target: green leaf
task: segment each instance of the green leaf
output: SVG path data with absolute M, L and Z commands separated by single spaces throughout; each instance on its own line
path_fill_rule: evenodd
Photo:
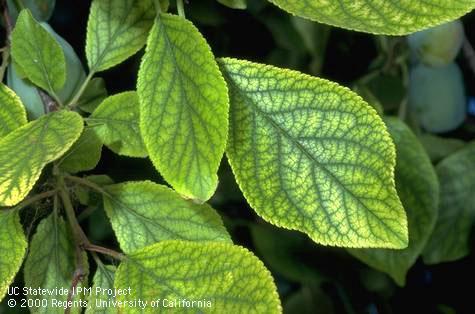
M 12 283 L 15 276 L 21 267 L 27 248 L 27 241 L 24 234 L 23 229 L 20 223 L 19 211 L 12 211 L 0 210 L 0 252 L 2 252 L 0 255 L 0 300 L 2 300 L 6 293 L 9 285 Z
M 220 3 L 228 7 L 235 9 L 246 9 L 247 7 L 247 1 L 245 0 L 216 0 Z
M 21 3 L 27 8 L 31 11 L 34 18 L 39 21 L 46 21 L 50 18 L 53 13 L 55 6 L 56 0 L 22 0 Z M 11 17 L 13 21 L 16 21 L 18 14 L 18 10 L 14 0 L 7 0 L 9 12 Z
M 409 238 L 409 246 L 403 250 L 367 249 L 356 249 L 348 251 L 353 255 L 365 263 L 381 271 L 388 273 L 400 286 L 404 286 L 406 274 L 423 250 L 428 239 L 434 228 L 437 216 L 439 201 L 439 185 L 436 173 L 429 158 L 417 138 L 405 124 L 396 118 L 387 118 L 386 123 L 396 146 L 397 157 L 395 174 L 397 190 L 408 216 Z
M 113 307 L 97 307 L 95 302 L 101 302 L 103 301 L 108 302 L 116 300 L 114 297 L 107 294 L 101 294 L 95 293 L 97 288 L 104 289 L 114 289 L 114 278 L 116 270 L 116 267 L 109 265 L 105 266 L 103 265 L 99 265 L 93 279 L 92 293 L 89 295 L 88 302 L 88 306 L 85 314 L 112 314 L 117 313 L 117 309 Z
M 83 130 L 83 132 L 79 138 L 58 163 L 60 169 L 67 172 L 74 173 L 91 170 L 96 167 L 101 157 L 102 143 L 94 130 L 89 128 Z
M 19 128 L 0 139 L 0 189 L 0 206 L 13 206 L 20 202 L 28 193 L 33 187 L 45 165 L 55 160 L 64 154 L 79 137 L 83 128 L 83 122 L 81 117 L 77 113 L 64 111 L 58 111 L 42 117 Z
M 186 197 L 194 198 L 204 201 L 211 197 L 217 186 L 217 170 L 225 148 L 228 124 L 228 98 L 226 85 L 207 43 L 192 23 L 180 17 L 162 13 L 157 19 L 149 37 L 145 55 L 140 68 L 138 80 L 138 92 L 140 100 L 141 131 L 152 162 L 165 179 L 169 183 L 180 193 Z
M 71 234 L 62 218 L 58 217 L 53 213 L 39 224 L 36 233 L 32 239 L 29 252 L 25 264 L 24 272 L 25 282 L 25 287 L 48 289 L 70 289 L 75 275 L 76 268 L 75 263 L 76 259 L 75 254 L 74 241 L 71 237 Z M 43 313 L 47 314 L 54 313 L 64 313 L 64 308 L 51 306 L 51 300 L 54 299 L 64 302 L 67 300 L 68 294 L 62 294 L 52 295 L 48 294 L 42 295 L 34 295 L 32 294 L 27 297 L 34 300 L 37 299 L 47 299 L 49 304 L 47 307 L 30 307 L 31 313 Z M 87 267 L 87 256 L 82 252 L 81 259 L 84 267 Z M 71 313 L 80 313 L 82 308 L 73 306 Z M 72 300 L 78 300 L 81 295 L 75 295 Z M 77 285 L 80 286 L 85 286 L 87 282 Z
M 155 9 L 151 0 L 94 0 L 92 3 L 87 27 L 86 50 L 86 55 L 90 72 L 102 71 L 112 67 L 122 62 L 134 54 L 144 46 L 149 31 L 155 16 Z
M 469 238 L 475 216 L 475 197 L 473 191 L 475 191 L 475 174 L 473 170 L 475 169 L 475 142 L 472 142 L 462 149 L 451 155 L 439 163 L 436 168 L 440 183 L 440 197 L 439 216 L 435 228 L 423 253 L 424 262 L 428 264 L 433 264 L 452 261 L 462 258 L 470 253 L 470 247 Z
M 2 83 L 0 83 L 0 102 L 1 106 L 0 115 L 0 139 L 4 136 L 27 123 L 26 112 L 24 107 L 19 97 L 12 90 Z
M 104 80 L 101 78 L 93 78 L 88 84 L 85 90 L 78 101 L 77 106 L 82 110 L 86 112 L 91 113 L 100 105 L 108 95 L 106 89 Z
M 147 157 L 147 152 L 140 133 L 139 120 L 139 102 L 137 94 L 134 90 L 114 95 L 106 98 L 92 114 L 87 121 L 104 144 L 117 154 L 133 157 Z
M 219 242 L 207 242 L 166 241 L 146 247 L 129 256 L 120 264 L 116 274 L 115 287 L 119 289 L 131 288 L 131 295 L 116 296 L 119 301 L 139 299 L 147 301 L 149 306 L 145 309 L 144 313 L 153 313 L 167 311 L 164 307 L 174 300 L 202 301 L 203 306 L 195 305 L 193 309 L 184 307 L 174 309 L 176 313 L 183 313 L 191 311 L 205 313 L 281 313 L 282 310 L 273 279 L 262 263 L 252 253 L 241 247 Z M 143 313 L 139 307 L 130 307 L 127 313 Z M 159 299 L 159 309 L 150 307 L 150 302 Z
M 425 133 L 419 137 L 419 141 L 421 142 L 430 158 L 431 158 L 432 162 L 436 163 L 447 157 L 453 153 L 464 147 L 466 143 L 462 140 L 453 138 L 449 138 L 441 137 Z
M 225 59 L 220 61 L 231 92 L 230 135 L 227 151 L 228 158 L 241 189 L 252 208 L 266 220 L 278 226 L 307 233 L 315 242 L 327 245 L 351 247 L 405 248 L 408 242 L 406 215 L 396 192 L 394 180 L 395 154 L 394 146 L 383 122 L 374 110 L 353 92 L 334 83 L 296 72 L 239 60 Z
M 232 242 L 218 214 L 208 204 L 198 204 L 185 200 L 172 190 L 166 187 L 147 181 L 142 182 L 133 182 L 108 186 L 105 190 L 109 193 L 104 196 L 104 206 L 109 217 L 116 235 L 123 251 L 129 253 L 160 241 L 172 239 L 195 241 L 223 241 Z
M 12 43 L 11 52 L 14 60 L 24 74 L 36 85 L 51 93 L 58 91 L 62 88 L 66 80 L 66 66 L 65 57 L 60 45 L 51 34 L 33 18 L 29 10 L 23 10 L 20 14 L 16 25 L 11 35 Z
M 370 1 L 364 0 L 342 1 L 314 0 L 268 0 L 284 10 L 296 15 L 327 24 L 348 29 L 377 34 L 402 35 L 410 33 L 446 22 L 462 16 L 475 8 L 475 0 L 444 1 L 436 0 L 417 1 L 409 0 L 380 0 Z

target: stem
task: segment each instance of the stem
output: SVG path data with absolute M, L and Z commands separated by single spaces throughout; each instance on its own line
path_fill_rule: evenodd
M 111 195 L 98 185 L 86 179 L 74 176 L 69 175 L 65 175 L 64 178 L 68 180 L 79 184 L 85 186 L 98 192 L 101 194 L 105 195 L 111 197 L 109 196 Z
M 57 192 L 57 190 L 51 190 L 36 195 L 30 198 L 23 201 L 11 209 L 11 211 L 20 210 L 41 200 L 55 195 Z
M 6 30 L 6 38 L 5 47 L 3 48 L 2 55 L 2 62 L 0 66 L 0 81 L 3 81 L 4 75 L 9 63 L 10 55 L 10 37 L 12 30 L 12 22 L 8 12 L 8 8 L 6 0 L 3 0 L 1 4 L 2 4 L 2 12 Z
M 95 72 L 91 70 L 90 72 L 82 84 L 80 88 L 77 93 L 76 93 L 72 99 L 67 105 L 67 107 L 71 108 L 75 106 L 78 101 L 86 89 Z
M 185 18 L 185 14 L 183 0 L 177 0 L 177 7 L 178 15 L 184 18 Z
M 162 13 L 160 2 L 159 0 L 154 0 L 155 10 L 156 8 L 157 15 L 161 13 Z
M 123 260 L 126 258 L 124 254 L 118 252 L 107 248 L 91 244 L 88 244 L 84 246 L 84 250 L 85 249 L 92 252 L 97 252 L 106 255 L 110 256 L 118 260 Z

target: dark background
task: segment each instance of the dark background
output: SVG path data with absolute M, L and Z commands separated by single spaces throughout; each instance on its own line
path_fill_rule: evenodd
M 259 218 L 247 204 L 239 191 L 225 159 L 220 170 L 220 185 L 211 203 L 221 214 L 236 243 L 245 246 L 257 254 L 271 270 L 276 281 L 283 304 L 287 302 L 290 296 L 302 288 L 311 290 L 311 297 L 299 300 L 297 307 L 286 307 L 288 312 L 305 313 L 405 313 L 461 313 L 475 313 L 473 302 L 475 287 L 475 250 L 467 257 L 455 262 L 431 266 L 424 265 L 421 260 L 408 272 L 406 287 L 399 288 L 384 274 L 369 268 L 352 257 L 343 249 L 325 247 L 315 244 L 302 234 L 278 229 L 269 225 Z M 310 66 L 311 56 L 303 50 L 301 37 L 292 28 L 288 14 L 261 0 L 250 0 L 249 9 L 244 11 L 228 9 L 212 0 L 195 0 L 185 7 L 187 17 L 195 23 L 209 43 L 216 56 L 230 56 L 295 69 L 314 75 Z M 377 40 L 375 36 L 335 28 L 331 29 L 320 76 L 348 86 L 367 73 L 371 64 L 378 56 Z M 49 24 L 72 45 L 85 64 L 84 48 L 87 19 L 90 1 L 59 1 Z M 163 182 L 148 160 L 123 158 L 113 154 L 104 147 L 101 161 L 94 174 L 108 173 L 115 181 L 150 179 L 159 182 Z M 135 89 L 136 77 L 142 51 L 120 65 L 97 75 L 104 78 L 110 94 Z M 86 222 L 84 226 L 95 242 L 110 246 L 117 246 L 104 215 L 99 214 L 93 218 L 94 223 Z M 457 60 L 463 70 L 468 94 L 475 96 L 475 77 L 462 56 Z M 463 18 L 467 37 L 475 44 L 475 14 L 471 13 Z M 473 123 L 469 117 L 464 126 L 448 135 L 465 139 L 474 139 L 473 133 L 468 131 Z M 472 233 L 472 245 L 475 238 Z

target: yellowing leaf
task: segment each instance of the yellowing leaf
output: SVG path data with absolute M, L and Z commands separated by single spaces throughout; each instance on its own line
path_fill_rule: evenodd
M 145 55 L 140 68 L 138 82 L 138 92 L 140 100 L 141 131 L 152 162 L 165 179 L 173 188 L 186 197 L 198 199 L 204 201 L 212 197 L 217 185 L 217 170 L 225 148 L 228 124 L 228 101 L 227 88 L 209 47 L 204 39 L 192 23 L 180 17 L 162 13 L 157 19 L 149 37 Z
M 104 206 L 111 221 L 114 230 L 123 251 L 128 253 L 163 240 L 216 241 L 224 241 L 231 242 L 230 238 L 222 223 L 220 216 L 208 204 L 198 204 L 185 200 L 172 190 L 166 187 L 150 182 L 135 182 L 113 185 L 106 188 L 108 195 L 104 195 Z
M 5 84 L 0 83 L 0 138 L 1 138 L 12 131 L 27 123 L 26 111 L 19 97 L 9 88 Z
M 196 301 L 192 309 L 188 307 L 174 307 L 174 313 L 187 313 L 191 312 L 206 313 L 270 313 L 282 313 L 281 306 L 272 277 L 261 261 L 248 251 L 241 247 L 219 242 L 164 241 L 160 243 L 143 248 L 130 255 L 120 264 L 115 277 L 115 288 L 122 289 L 130 287 L 132 294 L 116 296 L 118 301 L 131 301 L 137 299 L 149 302 L 144 311 L 137 307 L 128 308 L 127 313 L 149 313 L 166 312 L 166 306 L 170 306 L 170 302 L 183 300 Z M 151 301 L 159 300 L 155 308 L 150 306 Z M 201 305 L 196 302 L 201 300 Z
M 395 154 L 394 146 L 383 122 L 373 109 L 354 93 L 329 81 L 312 77 L 296 72 L 240 60 L 224 59 L 221 64 L 231 92 L 230 135 L 227 151 L 229 161 L 238 182 L 248 202 L 261 217 L 275 225 L 307 233 L 315 242 L 327 245 L 354 247 L 406 248 L 408 242 L 406 215 L 396 192 L 394 180 Z
M 155 14 L 155 10 L 151 0 L 94 0 L 92 3 L 87 28 L 86 51 L 86 55 L 90 72 L 102 71 L 112 67 L 122 62 L 137 52 L 145 44 L 148 32 L 152 25 Z
M 437 216 L 439 201 L 439 184 L 435 171 L 429 158 L 417 138 L 403 122 L 394 118 L 387 118 L 385 122 L 396 145 L 397 158 L 395 175 L 397 190 L 408 216 L 409 238 L 409 246 L 403 250 L 371 249 L 355 249 L 348 251 L 353 255 L 369 265 L 388 274 L 402 287 L 405 283 L 406 273 L 415 262 L 422 251 L 434 228 Z
M 453 1 L 427 0 L 423 1 L 405 0 L 344 0 L 268 0 L 283 9 L 293 14 L 323 23 L 344 28 L 377 34 L 402 35 L 410 33 L 446 22 L 460 17 L 475 8 L 475 0 L 459 0 Z
M 136 92 L 131 91 L 114 95 L 107 98 L 97 107 L 88 120 L 88 124 L 92 127 L 104 144 L 117 154 L 133 157 L 146 157 L 147 153 L 140 133 L 139 120 L 139 100 Z
M 0 206 L 12 206 L 17 204 L 28 194 L 39 177 L 45 165 L 55 160 L 64 154 L 79 137 L 83 128 L 83 122 L 79 114 L 72 112 L 60 111 L 44 116 L 17 129 L 1 139 L 0 140 Z
M 13 59 L 20 68 L 21 72 L 27 76 L 33 83 L 51 93 L 59 91 L 64 85 L 66 78 L 66 63 L 64 54 L 59 44 L 52 35 L 37 22 L 32 16 L 29 10 L 23 10 L 19 16 L 15 27 L 12 33 L 12 44 L 11 51 Z
M 13 282 L 14 277 L 21 267 L 27 247 L 27 242 L 20 222 L 19 211 L 12 211 L 0 210 L 0 291 L 0 302 L 6 294 L 9 285 Z

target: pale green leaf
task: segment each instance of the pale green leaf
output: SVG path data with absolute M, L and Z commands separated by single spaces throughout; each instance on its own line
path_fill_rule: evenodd
M 86 50 L 86 55 L 90 72 L 102 71 L 112 67 L 122 62 L 134 54 L 144 46 L 149 31 L 155 16 L 155 9 L 151 0 L 94 0 L 92 3 L 87 27 Z
M 426 133 L 419 137 L 419 141 L 421 142 L 430 158 L 431 158 L 432 162 L 436 163 L 452 154 L 453 153 L 464 147 L 466 143 L 462 140 L 453 138 L 449 138 L 441 137 Z
M 143 182 L 133 182 L 108 186 L 105 190 L 109 193 L 104 196 L 104 206 L 109 217 L 118 240 L 123 251 L 128 253 L 163 240 L 216 241 L 223 241 L 232 242 L 218 214 L 208 204 L 197 204 L 182 198 L 174 191 L 164 186 L 147 181 Z
M 247 5 L 246 0 L 216 0 L 220 3 L 228 7 L 236 9 L 246 9 L 247 7 Z
M 429 158 L 417 138 L 403 122 L 394 118 L 389 118 L 385 120 L 396 147 L 397 157 L 395 174 L 397 190 L 408 216 L 409 240 L 409 246 L 403 250 L 371 249 L 355 249 L 348 251 L 353 255 L 365 263 L 381 271 L 388 273 L 400 286 L 404 285 L 407 272 L 421 253 L 435 225 L 439 202 L 439 185 L 436 173 Z
M 133 157 L 147 157 L 147 152 L 141 136 L 139 124 L 139 102 L 137 94 L 134 90 L 114 95 L 107 98 L 99 105 L 88 119 L 88 123 L 97 134 L 104 144 L 117 154 Z
M 13 281 L 14 277 L 21 267 L 27 248 L 27 241 L 24 234 L 23 229 L 20 223 L 19 211 L 12 211 L 0 210 L 0 291 L 0 300 L 2 300 L 6 293 L 9 286 Z
M 16 129 L 27 123 L 26 112 L 24 107 L 19 97 L 12 90 L 2 83 L 0 83 L 0 138 L 1 138 Z
M 194 198 L 204 201 L 211 197 L 217 186 L 217 170 L 225 148 L 228 125 L 228 101 L 227 88 L 209 47 L 205 40 L 192 23 L 180 17 L 162 13 L 157 19 L 149 37 L 145 55 L 140 68 L 138 82 L 138 92 L 140 100 L 141 129 L 151 160 L 167 182 L 171 184 L 173 188 L 186 197 Z
M 227 151 L 227 155 L 238 183 L 251 207 L 266 220 L 278 226 L 305 232 L 316 242 L 320 244 L 351 247 L 406 248 L 408 239 L 406 215 L 396 192 L 394 180 L 395 154 L 394 146 L 383 122 L 374 110 L 353 92 L 334 83 L 295 72 L 259 64 L 231 59 L 225 59 L 220 62 L 231 92 L 230 135 Z
M 173 308 L 175 313 L 187 313 L 191 311 L 201 313 L 281 313 L 281 306 L 272 277 L 259 259 L 242 247 L 220 242 L 205 242 L 166 241 L 146 247 L 129 256 L 120 264 L 115 277 L 115 287 L 119 289 L 131 288 L 132 295 L 118 295 L 117 299 L 121 301 L 140 299 L 148 302 L 148 307 L 143 311 L 137 307 L 128 308 L 128 313 L 168 313 L 170 309 L 165 307 L 175 300 L 203 301 L 204 307 L 195 302 L 194 308 L 180 307 Z M 160 298 L 158 307 L 152 308 L 149 303 Z
M 114 278 L 116 270 L 116 267 L 109 265 L 105 266 L 99 264 L 93 279 L 92 293 L 88 296 L 88 306 L 86 310 L 86 314 L 113 314 L 117 313 L 117 308 L 110 306 L 95 306 L 98 304 L 105 304 L 102 302 L 110 302 L 116 300 L 112 295 L 96 293 L 96 289 L 114 289 Z
M 62 218 L 53 213 L 39 224 L 36 232 L 32 239 L 28 255 L 26 259 L 24 270 L 25 287 L 48 289 L 70 289 L 75 275 L 76 266 L 75 263 L 76 259 L 75 252 L 74 241 L 71 236 L 71 232 Z M 45 307 L 30 307 L 31 313 L 43 313 L 47 314 L 56 313 L 60 314 L 64 313 L 65 308 L 52 306 L 51 300 L 54 299 L 64 302 L 67 300 L 68 295 L 52 295 L 48 294 L 36 296 L 32 294 L 27 297 L 31 299 L 45 299 L 49 300 L 49 306 Z M 85 274 L 87 275 L 87 257 L 85 253 L 82 253 L 81 258 Z M 81 307 L 73 307 L 71 313 L 81 313 Z M 81 295 L 75 295 L 71 300 L 78 300 Z M 80 283 L 78 287 L 85 286 L 86 282 Z
M 66 79 L 66 66 L 65 57 L 60 45 L 51 34 L 32 17 L 31 13 L 27 10 L 23 10 L 18 17 L 17 23 L 11 35 L 12 45 L 11 49 L 12 57 L 23 73 L 36 85 L 51 93 L 58 91 L 63 87 Z
M 42 117 L 19 128 L 0 139 L 0 206 L 11 206 L 15 205 L 23 199 L 33 187 L 35 183 L 38 179 L 44 166 L 62 156 L 72 145 L 79 137 L 83 129 L 83 122 L 81 117 L 77 113 L 64 111 L 58 111 Z
M 455 19 L 471 11 L 475 6 L 475 0 L 462 0 L 452 1 L 430 0 L 421 1 L 407 0 L 374 0 L 370 1 L 364 0 L 340 0 L 336 1 L 320 0 L 268 0 L 284 10 L 296 15 L 327 24 L 348 29 L 377 34 L 400 35 L 407 34 Z
M 469 239 L 472 226 L 474 222 L 475 214 L 475 142 L 472 142 L 462 149 L 451 155 L 439 163 L 436 168 L 440 183 L 440 197 L 439 216 L 435 228 L 425 249 L 423 254 L 424 262 L 431 264 L 452 261 L 462 258 L 470 253 L 470 244 Z
M 89 128 L 83 130 L 83 132 L 79 138 L 69 150 L 65 154 L 58 163 L 60 169 L 70 173 L 75 173 L 94 169 L 97 165 L 101 157 L 102 143 L 95 131 Z

